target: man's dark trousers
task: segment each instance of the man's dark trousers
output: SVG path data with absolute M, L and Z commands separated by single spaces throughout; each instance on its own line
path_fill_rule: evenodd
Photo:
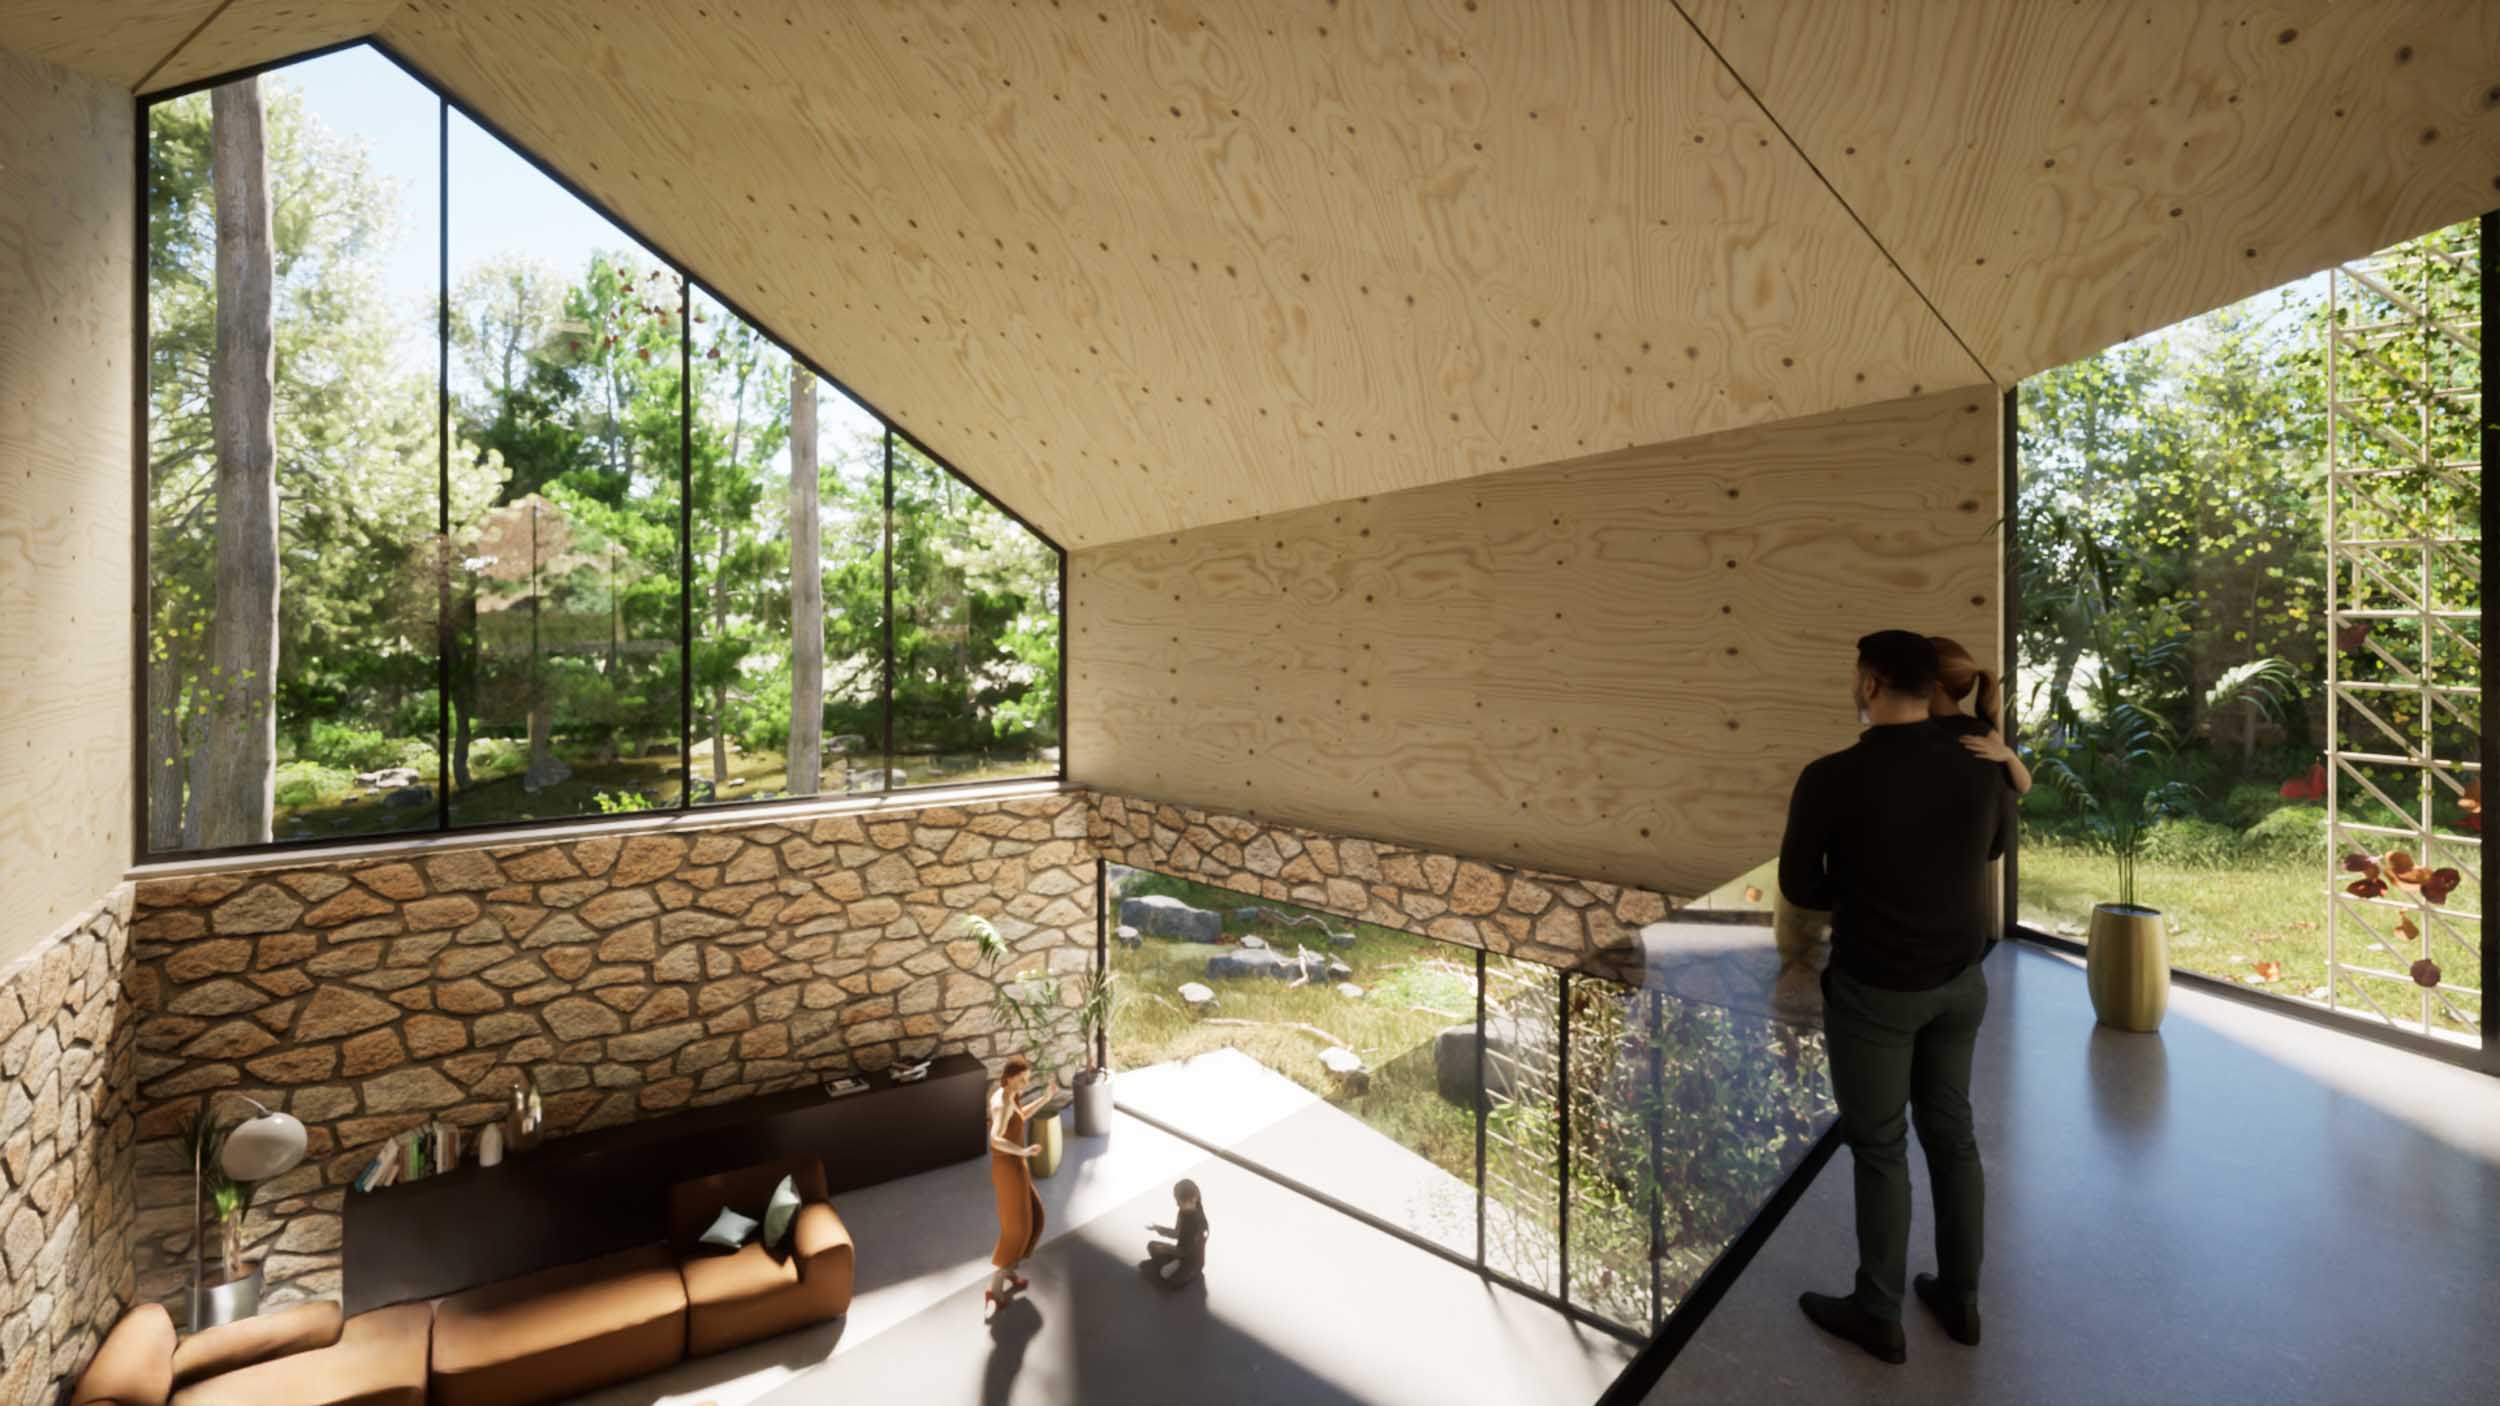
M 1977 962 L 1940 986 L 1924 991 L 1894 991 L 1866 984 L 1833 967 L 1823 977 L 1828 1061 L 1842 1136 L 1852 1152 L 1860 1261 L 1853 1298 L 1866 1313 L 1893 1323 L 1901 1318 L 1911 1206 L 1906 1150 L 1905 1104 L 1914 1111 L 1917 1133 L 1929 1164 L 1935 1204 L 1938 1275 L 1948 1296 L 1975 1305 L 1982 1251 L 1984 1180 L 1968 1093 L 1975 1037 L 1986 1010 L 1989 991 Z

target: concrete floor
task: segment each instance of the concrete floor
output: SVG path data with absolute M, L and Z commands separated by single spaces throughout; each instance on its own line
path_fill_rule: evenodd
M 2095 1026 L 2078 963 L 2062 954 L 2008 944 L 1989 959 L 1992 996 L 1973 1087 L 1990 1181 L 1982 1347 L 1967 1350 L 1946 1339 L 1912 1303 L 1907 1366 L 1888 1367 L 1810 1327 L 1793 1303 L 1801 1288 L 1845 1293 L 1854 1268 L 1850 1161 L 1845 1149 L 1832 1160 L 1650 1394 L 1653 1403 L 1889 1403 L 2391 1403 L 2487 1406 L 2500 1399 L 2500 1080 L 2180 986 L 2159 1035 L 2126 1035 Z M 1918 1200 L 1912 1266 L 1933 1268 L 1923 1159 L 1912 1153 Z
M 1594 1400 L 1630 1358 L 1629 1346 L 1229 1163 L 1211 1158 L 1188 1172 L 1202 1189 L 1211 1226 L 1208 1274 L 1199 1286 L 1168 1292 L 1139 1269 L 1148 1222 L 1169 1222 L 1172 1202 L 1162 1187 L 1047 1243 L 1028 1263 L 1032 1289 L 984 1326 L 980 1287 L 969 1287 L 763 1397 L 765 1406 L 802 1406 L 822 1402 L 926 1403 L 930 1406 L 1357 1406 L 1577 1406 Z

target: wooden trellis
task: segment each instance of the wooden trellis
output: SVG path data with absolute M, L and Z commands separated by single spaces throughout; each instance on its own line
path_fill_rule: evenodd
M 2327 765 L 2328 1005 L 2358 1017 L 2451 1038 L 2470 1039 L 2480 1016 L 2481 742 L 2480 327 L 2474 225 L 2438 232 L 2334 269 L 2329 276 L 2327 510 Z

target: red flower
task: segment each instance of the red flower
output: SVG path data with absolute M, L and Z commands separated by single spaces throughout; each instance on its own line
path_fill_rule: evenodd
M 2428 958 L 2423 958 L 2412 963 L 2409 972 L 2413 980 L 2419 985 L 2425 988 L 2434 988 L 2439 985 L 2441 978 L 2441 970 L 2436 962 Z

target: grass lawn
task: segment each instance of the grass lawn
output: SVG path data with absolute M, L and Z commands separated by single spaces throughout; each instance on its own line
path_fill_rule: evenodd
M 2312 863 L 2244 863 L 2213 869 L 2139 863 L 2137 883 L 2138 901 L 2165 912 L 2171 924 L 2170 953 L 2173 966 L 2294 999 L 2325 1002 L 2327 952 L 2325 879 L 2323 861 Z M 2114 868 L 2107 855 L 2027 835 L 2020 850 L 2020 912 L 2024 923 L 2044 931 L 2081 939 L 2093 904 L 2112 892 Z M 2420 1029 L 2420 987 L 2370 979 L 2367 990 L 2400 1022 Z M 2461 1023 L 2434 999 L 2434 1022 L 2443 1031 L 2473 1035 L 2480 1010 L 2480 999 L 2451 993 L 2447 999 L 2466 1018 Z M 2408 951 L 2401 960 L 2367 949 L 2346 952 L 2346 961 L 2402 972 L 2415 954 Z M 2442 966 L 2470 985 L 2476 975 L 2453 945 L 2443 944 Z M 2341 1004 L 2361 1004 L 2348 983 Z

